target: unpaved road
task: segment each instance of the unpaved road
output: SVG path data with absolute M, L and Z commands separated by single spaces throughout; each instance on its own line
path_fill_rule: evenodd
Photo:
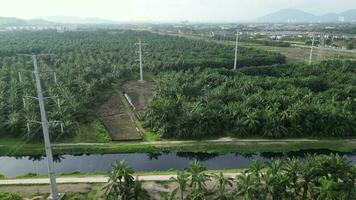
M 108 181 L 108 177 L 102 176 L 95 176 L 91 177 L 69 177 L 57 178 L 56 180 L 58 184 L 77 183 L 105 183 Z M 45 184 L 49 184 L 49 179 L 47 178 L 34 178 L 32 179 L 8 179 L 0 180 L 0 185 L 22 185 Z M 169 180 L 173 177 L 176 177 L 176 175 L 143 175 L 141 176 L 137 176 L 138 179 L 144 181 L 165 181 Z M 227 177 L 234 177 L 238 175 L 240 173 L 225 173 L 224 175 Z
M 187 144 L 200 142 L 204 142 L 220 144 L 231 144 L 235 143 L 237 144 L 254 142 L 276 144 L 282 143 L 299 142 L 315 142 L 324 141 L 321 139 L 322 140 L 316 139 L 239 139 L 227 137 L 223 138 L 211 140 L 165 140 L 161 141 L 143 142 L 136 142 L 133 144 L 148 144 L 155 145 L 176 144 Z M 105 145 L 106 143 L 56 143 L 52 145 L 57 147 L 64 146 L 69 146 L 76 145 L 74 146 L 87 145 Z M 356 139 L 344 139 L 343 141 L 352 143 L 356 142 Z M 121 144 L 118 142 L 114 143 L 111 144 Z

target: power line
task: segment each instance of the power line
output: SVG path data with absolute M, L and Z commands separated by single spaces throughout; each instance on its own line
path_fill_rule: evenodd
M 239 31 L 237 31 L 236 38 L 235 54 L 234 65 L 234 70 L 236 70 L 237 66 L 237 59 L 238 49 L 239 35 Z
M 48 171 L 50 182 L 51 188 L 50 186 L 51 192 L 51 193 L 48 199 L 53 200 L 58 200 L 62 199 L 63 195 L 58 193 L 57 185 L 55 175 L 54 168 L 52 151 L 51 146 L 49 135 L 49 129 L 48 127 L 49 123 L 47 119 L 45 108 L 44 100 L 51 97 L 43 97 L 43 93 L 41 83 L 40 77 L 40 73 L 38 67 L 36 55 L 26 55 L 25 53 L 25 56 L 31 56 L 33 63 L 34 70 L 33 72 L 35 75 L 35 80 L 37 93 L 37 97 L 32 97 L 37 100 L 38 100 L 39 104 L 41 120 L 39 123 L 42 125 L 43 134 L 44 138 L 45 148 L 46 155 L 48 167 Z
M 315 38 L 315 36 L 313 33 L 312 43 L 310 51 L 309 61 L 309 65 L 311 65 L 312 61 L 313 53 Z
M 47 158 L 48 170 L 51 186 L 51 194 L 49 198 L 49 199 L 56 200 L 60 200 L 61 196 L 58 192 L 53 164 L 53 159 L 50 140 L 49 136 L 48 123 L 45 109 L 44 100 L 40 79 L 40 75 L 37 63 L 37 59 L 35 55 L 32 55 L 32 57 L 34 68 L 34 72 L 36 81 L 36 85 L 37 91 L 40 110 L 42 126 L 45 145 L 46 156 Z
M 141 41 L 141 40 L 140 38 L 138 43 L 135 44 L 138 45 L 139 50 L 138 51 L 139 56 L 140 72 L 140 78 L 139 82 L 143 83 L 144 82 L 143 75 L 143 65 L 142 46 L 143 45 Z

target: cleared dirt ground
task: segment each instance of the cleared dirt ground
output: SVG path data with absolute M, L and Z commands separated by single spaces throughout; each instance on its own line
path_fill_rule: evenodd
M 137 115 L 142 117 L 144 113 L 145 106 L 146 106 L 153 91 L 156 86 L 156 83 L 152 80 L 148 80 L 143 83 L 141 83 L 137 81 L 131 81 L 123 85 L 123 89 L 130 97 L 135 107 L 135 111 Z
M 156 85 L 155 81 L 149 77 L 146 81 L 142 83 L 135 80 L 130 81 L 124 84 L 121 89 L 114 93 L 108 100 L 104 105 L 102 105 L 98 111 L 98 115 L 100 119 L 110 134 L 113 141 L 117 141 L 134 140 L 138 140 L 142 139 L 141 134 L 143 130 L 138 122 L 144 114 L 145 108 L 154 89 Z M 131 100 L 135 108 L 136 109 L 132 109 L 122 93 L 125 92 Z
M 82 183 L 78 184 L 59 184 L 58 187 L 59 192 L 64 193 L 68 197 L 64 199 L 69 199 L 75 195 L 75 199 L 82 200 L 104 200 L 104 192 L 102 189 L 105 184 L 91 184 Z M 35 185 L 31 186 L 0 186 L 0 192 L 12 192 L 21 194 L 25 199 L 41 200 L 45 200 L 49 193 L 49 185 Z M 145 181 L 142 186 L 146 189 L 152 200 L 161 200 L 161 193 L 170 193 L 176 189 L 177 189 L 177 184 L 172 182 L 163 181 Z M 214 181 L 209 181 L 206 186 L 208 190 L 212 190 L 217 183 Z M 206 198 L 209 199 L 214 199 L 213 196 Z M 175 199 L 178 199 L 178 193 Z M 189 191 L 186 191 L 185 194 L 189 193 Z
M 136 127 L 134 115 L 133 117 L 127 107 L 125 100 L 120 92 L 115 92 L 108 100 L 104 105 L 102 105 L 98 112 L 98 115 L 103 124 L 111 135 L 112 140 L 116 141 L 129 140 L 138 140 L 142 139 L 141 134 L 140 136 L 139 129 Z

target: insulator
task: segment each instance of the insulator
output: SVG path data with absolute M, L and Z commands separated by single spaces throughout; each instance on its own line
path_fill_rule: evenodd
M 61 109 L 60 102 L 59 98 L 57 98 L 57 105 L 59 109 Z
M 64 131 L 64 125 L 62 121 L 61 126 L 61 133 L 65 132 Z
M 22 97 L 23 103 L 24 108 L 28 107 L 26 105 L 26 100 L 27 99 L 23 98 Z
M 18 72 L 19 80 L 21 83 L 22 81 L 22 77 L 20 72 Z
M 29 134 L 31 132 L 30 127 L 30 125 L 27 121 L 27 130 Z
M 57 79 L 56 72 L 54 72 L 54 81 L 56 85 L 57 83 Z

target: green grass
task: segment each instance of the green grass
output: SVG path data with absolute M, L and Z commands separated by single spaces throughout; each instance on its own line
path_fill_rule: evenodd
M 91 126 L 94 131 L 94 136 L 96 139 L 96 141 L 106 143 L 104 142 L 109 142 L 111 140 L 109 134 L 105 128 L 101 123 L 100 121 L 96 120 L 95 121 L 91 123 Z
M 156 133 L 152 132 L 145 132 L 143 135 L 144 141 L 160 141 L 161 139 Z
M 21 143 L 21 141 L 19 141 L 20 139 L 16 137 L 14 137 L 10 135 L 0 135 L 0 145 L 13 145 L 17 143 Z
M 29 173 L 16 177 L 18 178 L 22 178 L 20 179 L 25 178 L 35 178 L 39 176 L 39 175 L 35 173 L 29 172 Z
M 20 200 L 22 199 L 21 195 L 16 193 L 0 192 L 0 199 L 3 200 Z
M 71 192 L 66 193 L 63 199 L 61 200 L 96 200 L 100 198 L 99 194 L 101 194 L 102 189 L 102 185 L 100 184 L 91 184 L 91 185 L 90 189 L 86 192 L 79 193 Z
M 54 145 L 52 146 L 54 154 L 77 154 L 90 153 L 94 154 L 109 153 L 156 153 L 165 151 L 170 152 L 195 152 L 218 153 L 229 153 L 234 152 L 243 153 L 266 152 L 283 152 L 303 150 L 314 149 L 327 149 L 342 152 L 351 152 L 356 149 L 356 143 L 347 142 L 347 140 L 337 139 L 324 139 L 319 141 L 300 141 L 280 143 L 259 142 L 227 143 L 217 143 L 209 141 L 199 141 L 175 144 L 170 143 L 169 141 L 153 144 L 146 142 L 115 142 L 99 144 L 78 144 Z M 19 155 L 44 155 L 44 149 L 42 144 L 26 144 L 11 154 L 12 156 Z M 9 149 L 13 148 L 12 145 L 6 145 L 4 146 L 0 146 L 0 155 L 8 155 Z

